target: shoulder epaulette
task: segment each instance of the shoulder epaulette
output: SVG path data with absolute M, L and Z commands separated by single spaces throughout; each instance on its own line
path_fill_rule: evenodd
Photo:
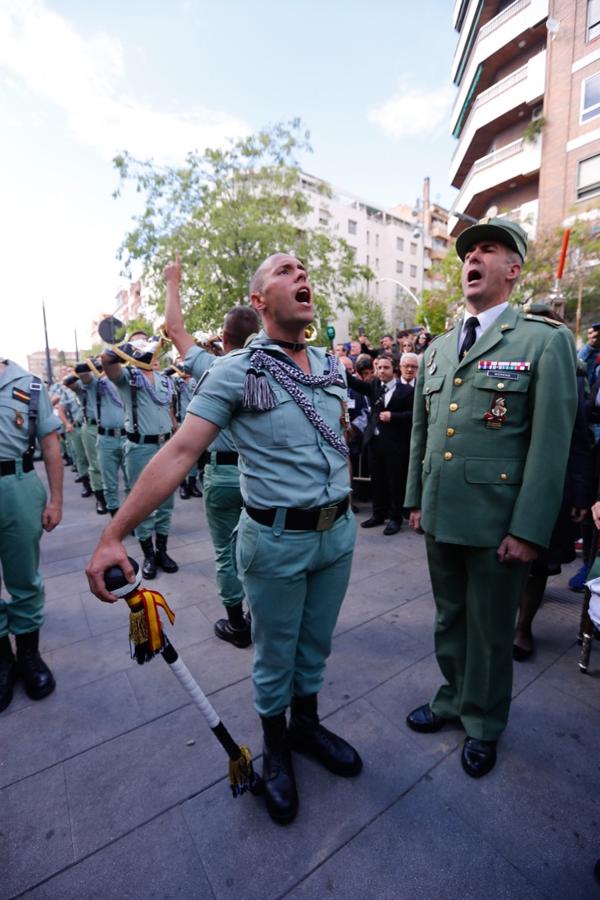
M 552 326 L 556 328 L 560 327 L 563 323 L 546 316 L 527 313 L 522 317 L 527 321 L 532 321 L 544 323 L 548 325 Z

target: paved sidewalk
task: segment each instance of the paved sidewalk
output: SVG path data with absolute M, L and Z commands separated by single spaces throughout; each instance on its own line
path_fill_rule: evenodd
M 126 604 L 103 605 L 89 594 L 83 570 L 105 522 L 80 495 L 69 470 L 66 475 L 66 515 L 61 527 L 43 539 L 43 567 L 47 588 L 47 622 L 43 632 L 43 651 L 57 678 L 57 691 L 43 702 L 31 703 L 18 685 L 13 703 L 0 717 L 0 898 L 167 898 L 261 900 L 284 897 L 294 900 L 396 900 L 422 898 L 599 898 L 592 867 L 600 853 L 600 643 L 594 645 L 589 676 L 578 673 L 576 637 L 581 599 L 564 588 L 577 563 L 552 580 L 536 625 L 538 651 L 531 661 L 515 665 L 515 701 L 494 772 L 479 782 L 468 778 L 460 767 L 461 730 L 454 726 L 435 735 L 414 735 L 404 724 L 405 713 L 429 698 L 439 681 L 432 640 L 433 607 L 422 539 L 406 530 L 391 538 L 360 529 L 352 582 L 341 612 L 320 705 L 328 726 L 346 736 L 360 750 L 365 768 L 357 780 L 339 780 L 305 758 L 295 756 L 301 806 L 297 820 L 285 829 L 271 823 L 259 797 L 230 798 L 226 756 L 162 659 L 139 668 L 129 657 Z M 257 757 L 261 749 L 260 724 L 253 711 L 250 685 L 251 650 L 238 650 L 215 639 L 211 625 L 222 612 L 214 585 L 212 551 L 200 499 L 177 502 L 170 548 L 181 569 L 174 577 L 161 574 L 154 583 L 178 613 L 172 640 L 236 739 L 248 743 Z M 140 556 L 136 541 L 130 540 L 132 555 Z

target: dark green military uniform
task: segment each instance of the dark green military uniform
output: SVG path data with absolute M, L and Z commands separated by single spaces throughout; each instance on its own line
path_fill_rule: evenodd
M 516 609 L 528 566 L 520 563 L 499 563 L 496 550 L 507 535 L 547 548 L 559 507 L 576 405 L 575 350 L 570 331 L 560 324 L 507 307 L 459 362 L 457 330 L 452 330 L 434 341 L 425 353 L 416 386 L 410 462 L 405 506 L 421 510 L 437 612 L 435 635 L 437 661 L 448 683 L 441 687 L 431 703 L 432 712 L 446 719 L 459 716 L 470 738 L 494 742 L 507 724 L 512 684 L 512 642 Z

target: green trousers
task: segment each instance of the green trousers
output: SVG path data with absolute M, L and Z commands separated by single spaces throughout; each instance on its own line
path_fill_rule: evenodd
M 234 531 L 238 525 L 243 504 L 240 488 L 240 478 L 237 466 L 231 465 L 218 465 L 210 463 L 205 467 L 203 481 L 205 513 L 215 553 L 216 577 L 219 594 L 225 606 L 238 605 L 244 598 L 244 589 L 236 573 L 232 553 L 232 539 Z
M 77 470 L 79 476 L 88 476 L 88 462 L 83 443 L 81 432 L 81 426 L 74 426 L 73 431 L 69 433 L 73 451 L 72 458 L 74 459 Z
M 96 447 L 98 462 L 102 479 L 102 486 L 105 496 L 106 504 L 108 509 L 118 509 L 120 505 L 119 498 L 119 470 L 123 472 L 125 495 L 129 493 L 129 482 L 125 464 L 125 453 L 126 437 L 103 435 L 98 435 Z
M 85 454 L 88 462 L 88 474 L 92 491 L 102 490 L 102 478 L 97 455 L 97 426 L 85 422 L 81 429 L 81 437 Z
M 21 470 L 14 475 L 0 476 L 0 562 L 2 569 L 4 584 L 0 593 L 5 592 L 5 597 L 0 602 L 0 638 L 10 634 L 22 634 L 37 630 L 43 625 L 44 589 L 39 569 L 39 544 L 42 533 L 42 515 L 46 502 L 46 490 L 34 470 L 25 474 Z
M 242 511 L 236 541 L 236 560 L 238 573 L 242 579 L 252 614 L 252 636 L 254 644 L 253 682 L 255 707 L 260 716 L 275 716 L 289 705 L 292 697 L 318 693 L 322 686 L 326 661 L 330 653 L 332 635 L 349 580 L 356 533 L 355 517 L 349 510 L 327 531 L 282 531 L 285 510 L 278 510 L 273 527 L 262 526 Z
M 138 540 L 145 540 L 153 535 L 154 530 L 159 534 L 168 535 L 170 528 L 172 512 L 174 505 L 174 495 L 172 494 L 146 519 L 134 530 Z M 137 444 L 127 441 L 125 451 L 125 465 L 130 488 L 134 485 L 146 465 L 160 449 L 158 445 Z
M 512 651 L 516 612 L 529 568 L 527 564 L 512 563 L 500 564 L 497 558 L 496 548 L 480 548 L 436 542 L 432 536 L 426 535 L 427 554 L 436 607 L 435 640 L 436 658 L 447 683 L 438 690 L 430 705 L 436 714 L 445 718 L 459 717 L 468 736 L 481 740 L 496 741 L 507 725 L 512 691 Z

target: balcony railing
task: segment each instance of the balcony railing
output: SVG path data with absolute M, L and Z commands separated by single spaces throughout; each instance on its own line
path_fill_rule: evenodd
M 524 139 L 520 138 L 515 141 L 510 143 L 475 161 L 471 170 L 471 175 L 479 171 L 513 156 L 521 152 L 524 146 Z
M 488 22 L 480 29 L 477 41 L 482 40 L 487 36 L 492 33 L 500 27 L 509 19 L 530 4 L 532 0 L 517 0 L 507 7 Z
M 479 94 L 472 106 L 466 121 L 461 131 L 461 135 L 464 135 L 477 111 L 488 102 L 505 92 L 509 90 L 517 84 L 527 79 L 528 73 L 528 64 L 525 65 L 510 74 Z M 461 146 L 460 137 L 452 155 L 453 161 Z

